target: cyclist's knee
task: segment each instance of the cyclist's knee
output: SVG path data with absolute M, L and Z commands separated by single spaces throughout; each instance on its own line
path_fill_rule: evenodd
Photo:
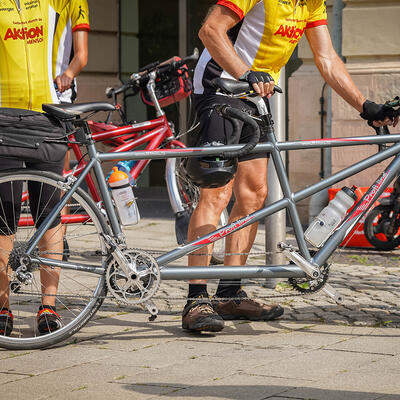
M 213 189 L 201 189 L 200 194 L 199 207 L 206 207 L 210 210 L 220 213 L 226 208 L 230 200 L 232 192 L 231 189 L 231 185 L 228 184 L 224 187 Z
M 268 188 L 266 182 L 260 183 L 251 185 L 247 184 L 239 185 L 238 186 L 235 191 L 235 196 L 236 204 L 240 206 L 244 211 L 249 213 L 257 210 L 261 208 L 264 203 L 268 193 Z

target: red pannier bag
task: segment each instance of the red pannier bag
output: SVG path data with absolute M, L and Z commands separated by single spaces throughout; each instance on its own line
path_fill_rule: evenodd
M 155 91 L 156 95 L 161 107 L 164 107 L 177 102 L 189 96 L 192 91 L 192 83 L 189 77 L 187 65 L 184 65 L 175 71 L 161 74 L 156 78 Z M 146 88 L 141 88 L 141 96 L 144 103 L 151 106 L 155 106 L 151 100 L 148 92 Z M 180 57 L 175 57 L 175 61 L 179 61 Z

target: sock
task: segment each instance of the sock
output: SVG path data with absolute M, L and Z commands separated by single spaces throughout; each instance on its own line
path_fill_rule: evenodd
M 55 312 L 56 312 L 56 306 L 46 305 L 42 305 L 39 307 L 39 311 L 43 310 L 44 309 L 49 309 Z
M 205 284 L 189 284 L 188 298 L 195 298 L 200 296 L 203 295 L 206 297 L 208 297 L 207 289 L 207 285 Z
M 216 294 L 216 297 L 223 298 L 225 298 L 236 297 L 236 295 L 241 286 L 241 279 L 220 279 Z

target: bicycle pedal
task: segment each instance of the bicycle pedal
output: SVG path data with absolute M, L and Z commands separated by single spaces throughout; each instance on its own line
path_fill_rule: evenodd
M 147 301 L 143 303 L 143 304 L 150 314 L 149 318 L 149 321 L 153 321 L 157 318 L 159 310 L 158 309 L 156 305 L 150 300 Z
M 278 243 L 278 247 L 286 257 L 299 267 L 309 276 L 314 279 L 320 278 L 321 273 L 319 267 L 309 262 L 296 251 L 294 250 L 293 246 L 281 242 Z
M 330 297 L 338 304 L 340 304 L 340 305 L 344 303 L 344 299 L 343 296 L 338 293 L 330 284 L 326 283 L 322 289 L 321 290 L 323 291 Z

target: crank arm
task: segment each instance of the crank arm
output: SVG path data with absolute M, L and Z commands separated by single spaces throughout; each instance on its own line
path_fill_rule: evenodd
M 150 312 L 149 321 L 153 321 L 157 318 L 158 314 L 159 311 L 157 307 L 151 300 L 147 300 L 147 301 L 143 303 L 145 307 L 148 310 L 149 314 Z
M 312 264 L 305 259 L 293 249 L 293 247 L 282 242 L 278 243 L 278 247 L 287 258 L 289 259 L 299 267 L 309 276 L 314 279 L 320 278 L 320 269 L 316 266 Z
M 116 261 L 122 270 L 126 275 L 126 276 L 130 276 L 132 272 L 136 274 L 137 274 L 137 271 L 136 266 L 132 265 L 127 259 L 124 255 L 119 246 L 112 237 L 108 235 L 102 234 L 106 244 L 109 248 L 113 257 Z
M 330 297 L 338 304 L 343 304 L 344 301 L 343 296 L 338 293 L 330 284 L 326 283 L 321 290 L 323 291 Z

